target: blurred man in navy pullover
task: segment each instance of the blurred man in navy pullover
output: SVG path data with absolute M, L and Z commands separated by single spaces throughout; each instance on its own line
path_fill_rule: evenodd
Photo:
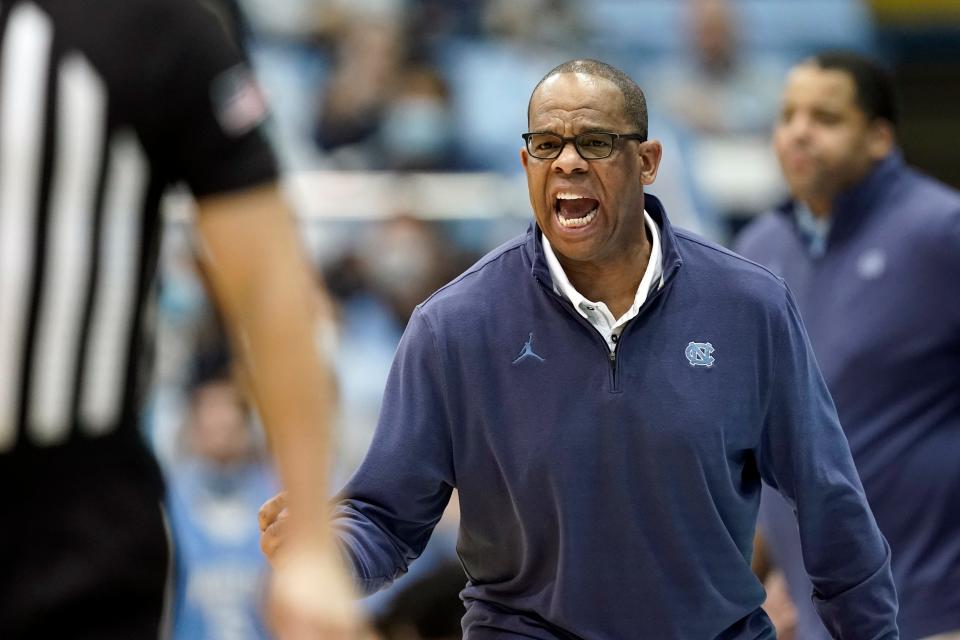
M 787 79 L 774 145 L 794 200 L 782 209 L 756 221 L 741 234 L 736 249 L 782 276 L 795 294 L 826 382 L 833 396 L 872 510 L 892 549 L 892 567 L 900 601 L 899 624 L 903 638 L 960 639 L 960 294 L 960 194 L 906 166 L 895 144 L 896 113 L 892 78 L 880 66 L 858 55 L 839 52 L 822 54 L 795 67 Z M 798 638 L 811 639 L 829 637 L 812 610 L 810 582 L 802 570 L 800 539 L 790 508 L 773 492 L 765 489 L 760 526 L 775 560 L 782 565 L 799 611 Z

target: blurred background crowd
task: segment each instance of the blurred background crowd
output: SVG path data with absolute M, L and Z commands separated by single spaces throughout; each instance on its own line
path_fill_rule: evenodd
M 333 346 L 342 402 L 334 484 L 340 486 L 362 458 L 375 426 L 381 394 L 397 342 L 415 305 L 495 245 L 526 228 L 531 215 L 518 155 L 530 91 L 547 70 L 570 57 L 594 57 L 623 68 L 644 87 L 650 107 L 650 136 L 664 142 L 664 163 L 652 192 L 664 201 L 673 222 L 726 244 L 747 220 L 781 202 L 787 194 L 768 141 L 787 67 L 823 48 L 845 48 L 874 54 L 895 70 L 901 98 L 900 140 L 908 161 L 954 186 L 960 186 L 960 167 L 954 157 L 960 131 L 960 4 L 956 0 L 207 0 L 242 39 L 273 112 L 271 128 L 307 246 L 336 301 L 337 332 Z M 258 612 L 264 567 L 257 545 L 256 509 L 278 486 L 267 463 L 263 438 L 231 380 L 229 354 L 193 263 L 195 247 L 184 220 L 190 213 L 185 197 L 171 196 L 161 270 L 156 385 L 144 428 L 169 473 L 170 521 L 178 547 L 174 636 L 180 638 L 242 639 L 267 637 Z M 401 581 L 363 603 L 384 638 L 459 638 L 459 590 L 465 582 L 455 556 L 456 499 L 423 557 Z

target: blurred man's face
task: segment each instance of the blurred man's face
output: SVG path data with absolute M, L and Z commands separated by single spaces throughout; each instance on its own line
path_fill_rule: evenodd
M 250 455 L 252 444 L 246 413 L 241 397 L 232 383 L 225 381 L 214 381 L 206 384 L 195 391 L 190 420 L 190 443 L 194 453 L 222 465 L 226 465 L 244 460 Z
M 621 260 L 638 246 L 644 246 L 646 236 L 643 213 L 643 186 L 653 182 L 660 156 L 659 143 L 618 140 L 610 157 L 586 161 L 580 156 L 572 142 L 566 144 L 557 158 L 547 160 L 531 157 L 525 148 L 521 150 L 521 160 L 526 172 L 531 203 L 538 224 L 561 260 L 589 263 L 599 267 L 612 260 Z M 635 127 L 626 117 L 624 98 L 617 85 L 605 79 L 581 73 L 565 73 L 552 76 L 540 86 L 531 100 L 529 130 L 533 132 L 550 132 L 566 137 L 588 132 L 635 133 Z
M 702 0 L 691 4 L 693 31 L 697 47 L 696 52 L 704 66 L 709 69 L 726 70 L 733 62 L 737 45 L 734 31 L 733 18 L 729 4 L 724 0 Z
M 864 177 L 875 163 L 891 151 L 886 138 L 880 135 L 881 124 L 877 121 L 871 122 L 857 104 L 854 81 L 845 71 L 821 69 L 811 64 L 801 64 L 790 72 L 783 94 L 780 115 L 774 130 L 774 147 L 784 175 L 795 198 L 807 202 L 815 201 L 829 205 L 838 194 Z

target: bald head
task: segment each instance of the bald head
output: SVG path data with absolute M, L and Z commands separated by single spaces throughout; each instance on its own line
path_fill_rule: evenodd
M 606 63 L 591 59 L 577 59 L 565 62 L 554 68 L 545 75 L 535 87 L 528 103 L 528 126 L 533 98 L 544 83 L 553 76 L 568 73 L 576 73 L 588 75 L 605 79 L 617 86 L 624 98 L 624 114 L 629 122 L 635 127 L 635 131 L 646 137 L 648 133 L 648 117 L 646 101 L 642 89 L 626 73 Z

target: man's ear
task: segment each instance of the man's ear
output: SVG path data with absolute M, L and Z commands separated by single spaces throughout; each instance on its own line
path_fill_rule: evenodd
M 528 164 L 529 160 L 529 156 L 527 151 L 525 147 L 521 147 L 520 152 L 520 158 L 522 166 L 526 171 Z
M 867 151 L 872 161 L 880 161 L 892 152 L 896 143 L 896 137 L 893 125 L 885 119 L 881 118 L 876 118 L 869 125 L 867 147 Z
M 639 144 L 638 154 L 640 155 L 641 163 L 641 183 L 646 186 L 650 185 L 654 182 L 661 162 L 663 149 L 661 143 L 657 140 L 650 140 Z

